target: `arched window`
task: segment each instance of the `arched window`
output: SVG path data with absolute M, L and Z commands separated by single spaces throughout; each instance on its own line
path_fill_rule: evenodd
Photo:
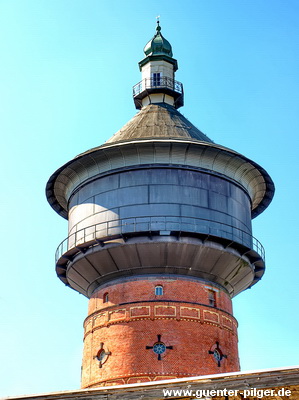
M 106 303 L 109 301 L 109 296 L 107 291 L 103 296 L 103 302 Z
M 163 287 L 160 285 L 159 285 L 155 287 L 155 293 L 156 297 L 158 295 L 163 295 Z
M 208 293 L 209 305 L 213 307 L 216 307 L 216 292 L 213 290 L 209 290 Z

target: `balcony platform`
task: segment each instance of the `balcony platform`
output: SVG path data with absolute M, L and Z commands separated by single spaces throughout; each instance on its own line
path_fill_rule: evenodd
M 142 80 L 133 87 L 133 95 L 135 107 L 138 109 L 142 109 L 142 100 L 152 94 L 157 94 L 162 93 L 170 96 L 174 98 L 174 107 L 177 109 L 184 105 L 184 96 L 183 87 L 182 83 L 167 77 L 161 77 L 158 79 L 154 79 L 150 78 Z

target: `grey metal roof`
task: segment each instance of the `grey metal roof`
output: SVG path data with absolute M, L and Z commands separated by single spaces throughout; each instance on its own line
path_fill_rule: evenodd
M 106 143 L 113 143 L 123 141 L 143 139 L 177 138 L 186 139 L 190 139 L 212 143 L 214 142 L 197 128 L 185 117 L 173 107 L 165 103 L 161 103 L 157 104 L 151 104 L 142 108 L 134 117 L 109 139 Z

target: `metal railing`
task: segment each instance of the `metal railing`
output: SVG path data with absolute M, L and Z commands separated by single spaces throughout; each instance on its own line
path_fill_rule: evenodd
M 234 226 L 206 219 L 188 217 L 149 216 L 145 217 L 136 217 L 121 219 L 117 219 L 89 226 L 75 232 L 62 241 L 57 248 L 55 256 L 56 262 L 68 251 L 77 247 L 89 247 L 102 242 L 111 238 L 120 238 L 124 235 L 137 233 L 162 231 L 167 232 L 179 232 L 203 234 L 222 238 L 242 245 L 257 252 L 262 259 L 265 260 L 265 252 L 261 243 L 254 237 L 250 234 Z
M 141 81 L 135 85 L 133 87 L 133 95 L 134 97 L 138 95 L 142 92 L 147 89 L 158 89 L 160 88 L 165 89 L 170 89 L 180 94 L 183 94 L 183 87 L 182 83 L 168 77 L 165 77 L 161 76 L 163 77 L 150 78 L 146 78 Z

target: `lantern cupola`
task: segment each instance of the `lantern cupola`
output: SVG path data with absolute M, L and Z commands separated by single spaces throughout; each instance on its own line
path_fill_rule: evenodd
M 161 32 L 161 27 L 158 19 L 157 23 L 156 32 L 153 38 L 145 45 L 144 50 L 145 57 L 139 62 L 139 66 L 142 76 L 142 80 L 133 87 L 133 97 L 136 108 L 139 109 L 149 104 L 154 104 L 165 103 L 178 108 L 184 105 L 183 84 L 175 80 L 175 73 L 178 68 L 177 60 L 173 58 L 172 47 L 168 40 L 165 39 Z

